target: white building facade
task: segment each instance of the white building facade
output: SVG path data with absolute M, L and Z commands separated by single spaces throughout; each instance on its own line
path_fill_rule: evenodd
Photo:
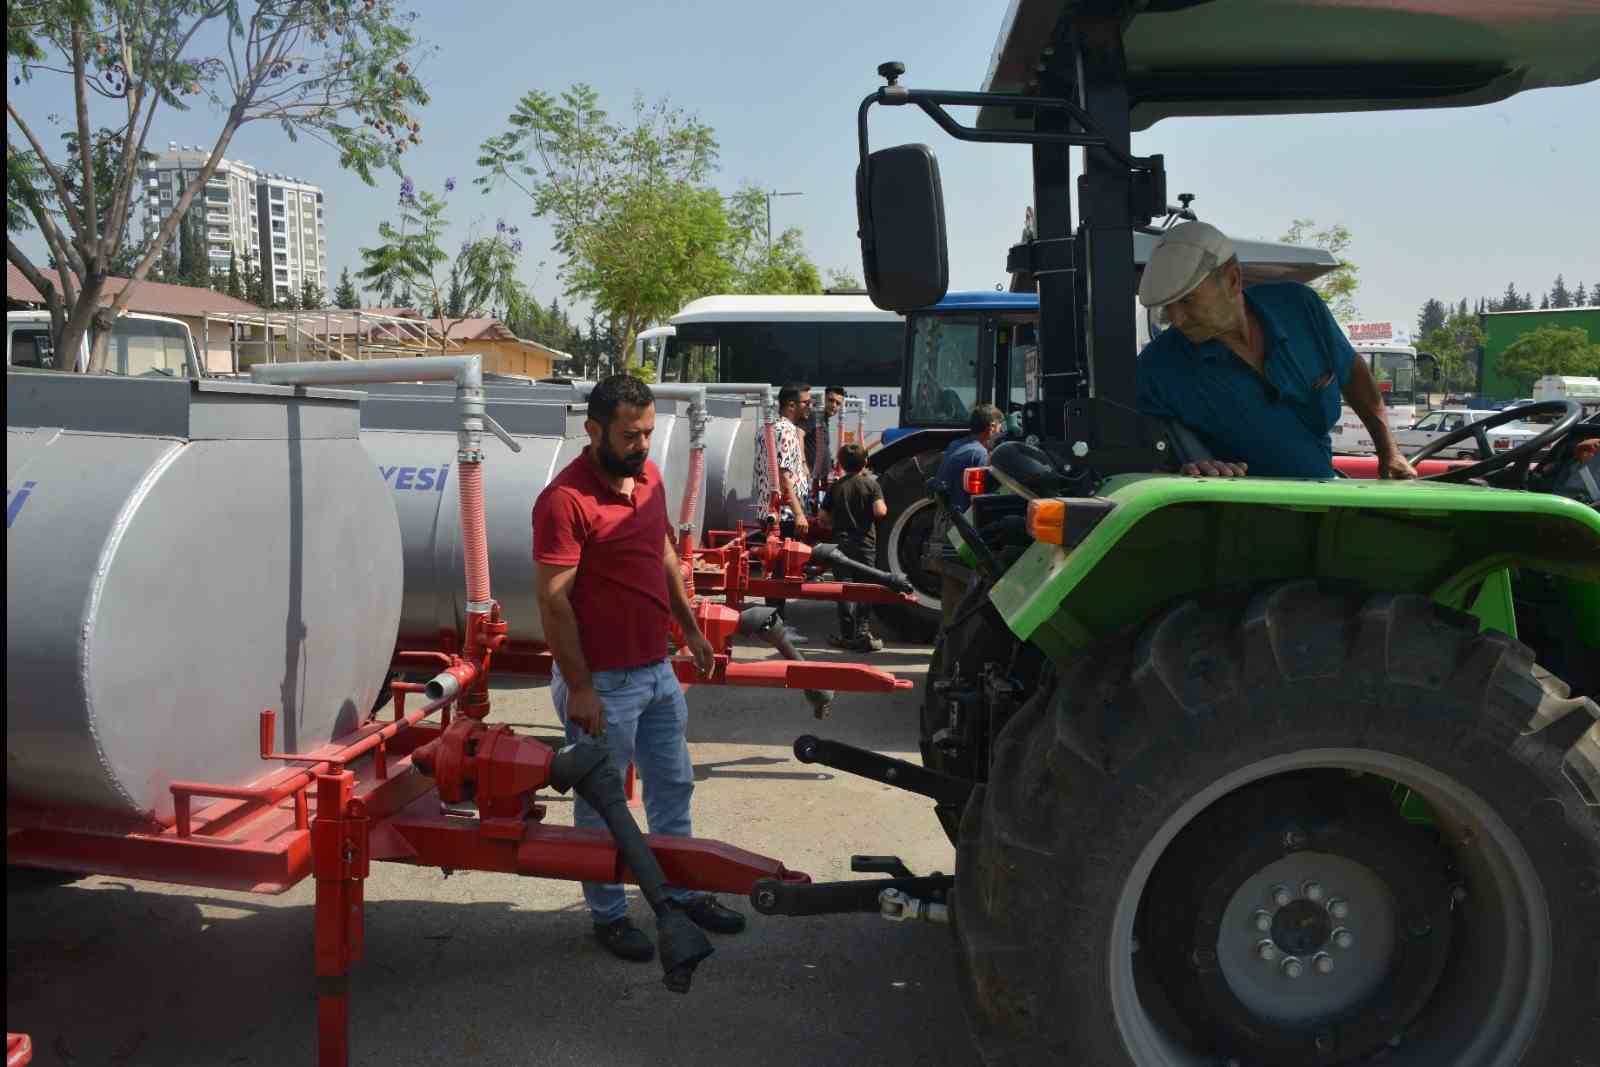
M 282 303 L 309 281 L 325 294 L 328 288 L 327 251 L 323 190 L 313 184 L 282 174 L 261 172 L 246 162 L 223 159 L 190 210 L 204 212 L 207 259 L 213 268 L 226 270 L 232 256 L 241 271 L 254 264 L 272 284 L 275 302 Z M 210 153 L 207 148 L 169 142 L 168 149 L 144 167 L 146 232 L 153 233 L 169 215 L 186 185 L 197 177 Z M 175 255 L 178 247 L 176 236 L 171 247 Z

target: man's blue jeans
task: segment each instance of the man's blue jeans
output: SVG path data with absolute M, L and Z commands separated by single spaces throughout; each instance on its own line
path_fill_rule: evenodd
M 650 833 L 684 836 L 691 835 L 690 802 L 695 782 L 686 740 L 687 705 L 682 688 L 668 662 L 662 660 L 640 667 L 592 672 L 592 683 L 604 706 L 606 726 L 603 741 L 620 776 L 633 761 L 642 780 L 644 805 Z M 609 923 L 625 917 L 629 908 L 622 884 L 583 882 L 583 893 L 595 923 Z M 586 735 L 582 729 L 568 723 L 566 711 L 569 689 L 558 667 L 551 674 L 552 699 L 570 742 Z M 574 824 L 579 827 L 605 830 L 605 822 L 585 800 L 574 796 Z M 673 898 L 686 902 L 702 897 L 701 893 L 673 889 Z

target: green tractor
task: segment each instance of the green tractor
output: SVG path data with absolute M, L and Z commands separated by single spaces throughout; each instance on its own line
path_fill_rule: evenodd
M 879 305 L 904 311 L 936 304 L 948 279 L 937 163 L 924 144 L 871 151 L 867 120 L 873 106 L 916 106 L 955 138 L 1032 145 L 1037 239 L 1011 249 L 1009 265 L 1038 279 L 1040 357 L 1026 374 L 1025 441 L 1002 445 L 952 539 L 981 578 L 941 631 L 922 710 L 922 768 L 812 737 L 796 741 L 798 755 L 928 795 L 958 850 L 954 878 L 917 878 L 893 857 L 856 857 L 853 867 L 891 878 L 756 891 L 757 909 L 793 915 L 866 908 L 952 921 L 971 1024 L 988 1063 L 1123 1066 L 1379 1064 L 1407 1067 L 1575 1067 L 1600 1064 L 1600 623 L 1600 429 L 1571 404 L 1544 405 L 1557 420 L 1528 445 L 1421 482 L 1206 479 L 1151 473 L 1205 456 L 1196 435 L 1135 412 L 1133 232 L 1168 212 L 1161 156 L 1133 157 L 1129 134 L 1164 117 L 1458 106 L 1600 77 L 1600 13 L 1570 2 L 1462 0 L 1378 4 L 1333 0 L 1014 0 L 982 92 L 925 91 L 901 85 L 902 64 L 880 67 L 888 83 L 861 104 L 858 190 L 867 285 Z M 1070 149 L 1083 150 L 1073 225 Z M 975 125 L 955 120 L 950 107 L 979 107 Z

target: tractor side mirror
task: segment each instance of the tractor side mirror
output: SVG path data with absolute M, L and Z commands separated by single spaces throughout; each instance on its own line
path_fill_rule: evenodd
M 949 281 L 947 241 L 940 179 L 936 157 L 927 145 L 911 144 L 874 151 L 857 173 L 858 217 L 866 288 L 874 304 L 883 309 L 905 312 L 937 303 L 947 292 Z

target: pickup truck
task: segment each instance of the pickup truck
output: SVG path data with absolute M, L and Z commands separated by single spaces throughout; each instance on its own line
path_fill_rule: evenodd
M 201 377 L 200 364 L 190 328 L 180 319 L 138 313 L 125 313 L 117 319 L 110 339 L 111 351 L 108 372 L 128 376 Z M 13 311 L 6 314 L 6 363 L 8 368 L 29 368 L 43 370 L 82 370 L 86 368 L 89 354 L 87 338 L 81 343 L 70 368 L 54 349 L 49 312 L 43 311 Z

